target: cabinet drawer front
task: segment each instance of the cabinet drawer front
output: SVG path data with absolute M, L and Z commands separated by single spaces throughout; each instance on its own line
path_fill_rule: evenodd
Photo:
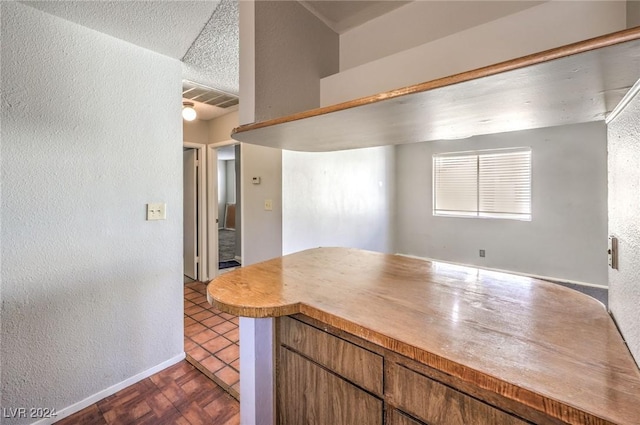
M 387 413 L 387 417 L 384 425 L 426 425 L 421 422 L 417 421 L 410 417 L 403 414 L 397 410 L 392 408 L 388 408 Z
M 278 381 L 278 403 L 279 425 L 382 425 L 383 415 L 383 401 L 377 398 L 303 357 L 283 347 L 280 347 L 280 373 Z
M 383 357 L 358 346 L 289 317 L 281 317 L 280 322 L 280 343 L 298 351 L 319 364 L 333 371 L 365 389 L 379 396 L 383 395 Z
M 525 425 L 529 423 L 469 396 L 398 364 L 389 362 L 387 372 L 386 383 L 387 399 L 391 404 L 432 425 Z

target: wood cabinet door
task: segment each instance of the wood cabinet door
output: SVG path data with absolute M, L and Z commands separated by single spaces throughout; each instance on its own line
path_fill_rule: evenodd
M 518 418 L 412 370 L 399 364 L 388 361 L 385 378 L 385 394 L 387 402 L 391 405 L 431 425 L 528 425 L 528 423 Z
M 383 421 L 383 402 L 379 399 L 298 354 L 280 346 L 278 388 L 278 424 L 283 425 L 381 425 Z

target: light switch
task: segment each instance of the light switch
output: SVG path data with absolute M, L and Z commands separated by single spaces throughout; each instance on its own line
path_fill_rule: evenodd
M 264 210 L 268 211 L 272 211 L 273 207 L 272 204 L 272 200 L 269 199 L 264 201 Z
M 166 220 L 166 203 L 148 203 L 147 206 L 147 221 L 154 220 Z

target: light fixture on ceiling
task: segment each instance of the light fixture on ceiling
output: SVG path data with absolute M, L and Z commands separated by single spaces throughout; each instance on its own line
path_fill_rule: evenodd
M 192 121 L 196 119 L 197 117 L 197 113 L 195 109 L 194 108 L 194 103 L 190 102 L 183 102 L 182 116 L 184 120 L 188 121 Z

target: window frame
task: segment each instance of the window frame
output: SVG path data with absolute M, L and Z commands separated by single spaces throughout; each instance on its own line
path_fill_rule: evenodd
M 437 217 L 468 218 L 494 219 L 522 221 L 533 221 L 533 153 L 531 147 L 518 147 L 516 148 L 504 148 L 436 153 L 432 154 L 432 216 Z M 482 156 L 489 156 L 510 153 L 528 153 L 528 213 L 500 211 L 482 211 L 480 207 L 481 203 L 481 180 L 482 172 L 480 164 Z M 438 182 L 437 175 L 440 168 L 437 164 L 438 159 L 448 157 L 462 158 L 467 157 L 475 157 L 476 161 L 475 174 L 476 177 L 475 182 L 476 194 L 474 210 L 449 210 L 449 212 L 443 208 L 437 209 Z M 524 175 L 521 170 L 517 174 Z

